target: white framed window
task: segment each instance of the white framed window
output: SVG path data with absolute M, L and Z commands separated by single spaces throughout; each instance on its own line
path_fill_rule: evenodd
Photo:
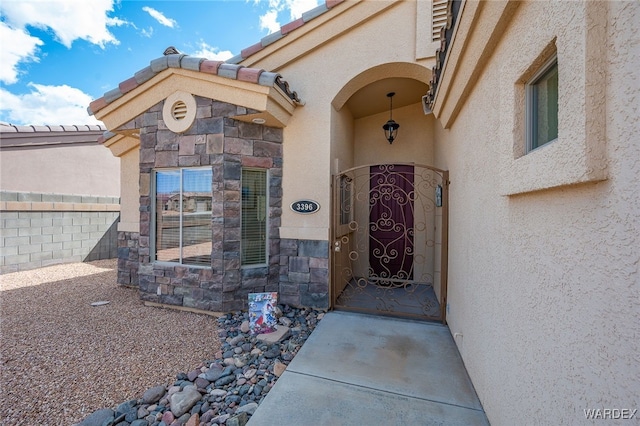
M 241 178 L 241 264 L 243 267 L 252 266 L 262 266 L 267 264 L 268 246 L 267 208 L 268 204 L 268 174 L 266 169 L 259 169 L 243 168 Z
M 557 57 L 554 57 L 545 63 L 526 85 L 525 99 L 526 105 L 526 152 L 532 151 L 558 138 L 558 66 Z
M 211 218 L 212 212 L 212 167 L 206 168 L 188 168 L 155 170 L 154 177 L 153 204 L 154 208 L 153 260 L 159 262 L 166 262 L 182 264 L 193 266 L 211 266 L 212 238 Z

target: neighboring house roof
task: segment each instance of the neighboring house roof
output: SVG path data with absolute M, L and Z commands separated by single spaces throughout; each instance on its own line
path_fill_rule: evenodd
M 0 123 L 0 149 L 17 148 L 22 148 L 89 143 L 95 144 L 106 129 L 100 125 L 45 125 L 41 126 L 29 125 L 15 125 L 8 123 Z
M 177 200 L 181 198 L 181 197 L 188 198 L 196 198 L 200 197 L 204 198 L 211 199 L 211 194 L 207 192 L 184 192 L 180 193 L 172 194 L 166 199 L 169 200 Z

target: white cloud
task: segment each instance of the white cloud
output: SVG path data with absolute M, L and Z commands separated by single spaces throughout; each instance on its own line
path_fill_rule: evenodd
M 224 61 L 234 56 L 232 52 L 228 51 L 220 51 L 220 49 L 216 47 L 212 47 L 202 40 L 198 44 L 199 49 L 195 52 L 189 55 L 191 56 L 205 58 L 212 60 Z
M 278 31 L 282 25 L 278 20 L 278 14 L 284 11 L 289 11 L 289 21 L 295 20 L 301 17 L 303 13 L 315 8 L 318 4 L 318 0 L 268 0 L 268 10 L 264 15 L 260 16 L 260 29 L 266 29 L 270 33 Z M 259 4 L 259 0 L 255 0 L 255 4 Z
M 153 33 L 153 27 L 149 27 L 148 29 L 144 29 L 144 28 L 140 30 L 140 34 L 145 37 L 150 38 L 152 37 Z
M 270 10 L 260 17 L 260 28 L 264 30 L 265 28 L 270 34 L 279 30 L 281 26 L 277 19 L 279 13 L 275 10 Z
M 6 84 L 12 84 L 18 81 L 18 64 L 21 62 L 38 61 L 36 54 L 38 46 L 43 45 L 43 42 L 38 38 L 31 36 L 21 29 L 12 28 L 0 21 L 0 40 L 4 40 L 0 53 L 0 81 Z
M 107 43 L 119 44 L 118 40 L 109 32 L 109 27 L 124 25 L 126 21 L 116 18 L 111 18 L 106 15 L 113 10 L 113 0 L 56 0 L 38 1 L 33 0 L 29 1 L 4 1 L 0 4 L 0 8 L 8 23 L 15 28 L 24 28 L 28 25 L 44 29 L 51 29 L 54 33 L 57 40 L 69 49 L 76 39 L 83 39 L 104 48 Z
M 108 27 L 109 26 L 123 26 L 130 25 L 134 27 L 135 29 L 135 25 L 128 21 L 121 19 L 117 17 L 107 17 L 106 22 Z
M 31 89 L 31 93 L 21 94 L 13 94 L 0 87 L 0 117 L 2 121 L 8 122 L 19 125 L 64 125 L 103 124 L 93 116 L 88 116 L 87 107 L 92 100 L 90 96 L 78 89 L 66 85 L 56 86 L 51 86 L 29 83 L 28 85 Z
M 286 4 L 285 8 L 290 10 L 290 14 L 291 20 L 295 20 L 302 16 L 303 13 L 313 9 L 318 6 L 318 0 L 284 0 L 285 5 Z
M 167 18 L 164 14 L 150 7 L 146 6 L 141 9 L 147 13 L 162 25 L 172 28 L 177 27 L 177 22 L 171 18 Z

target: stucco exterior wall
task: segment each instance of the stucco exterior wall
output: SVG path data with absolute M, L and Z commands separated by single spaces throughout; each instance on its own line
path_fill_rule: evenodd
M 638 109 L 640 54 L 638 23 L 640 6 L 631 2 L 522 2 L 450 129 L 436 131 L 436 156 L 451 172 L 450 202 L 448 322 L 491 424 L 541 423 L 568 424 L 584 423 L 586 408 L 636 408 L 640 374 L 637 360 L 640 310 L 638 267 L 640 256 L 640 181 Z M 548 164 L 545 154 L 529 159 L 524 173 L 513 175 L 514 146 L 523 130 L 516 114 L 524 62 L 534 63 L 545 47 L 556 38 L 560 78 L 559 139 L 543 149 L 570 159 L 571 149 L 577 149 L 574 162 Z M 584 150 L 593 145 L 598 158 L 605 163 L 607 180 L 585 183 L 577 174 L 566 180 L 573 170 L 584 169 Z M 589 60 L 592 34 L 606 34 L 598 61 Z M 523 182 L 516 191 L 505 191 L 504 179 Z M 534 174 L 537 182 L 554 181 L 554 185 L 525 185 Z M 589 129 L 592 118 L 603 125 L 598 129 Z M 588 96 L 596 90 L 601 96 Z
M 112 156 L 110 152 L 99 145 L 83 145 L 44 147 L 32 147 L 27 150 L 21 149 L 3 149 L 0 158 L 0 176 L 1 188 L 6 191 L 69 194 L 118 197 L 120 192 L 119 160 Z M 70 178 L 70 176 L 82 176 L 82 179 Z
M 401 123 L 396 140 L 391 145 L 386 141 L 383 133 L 382 126 L 389 117 L 388 112 L 382 113 L 356 120 L 354 144 L 355 145 L 354 166 L 360 165 L 375 164 L 383 160 L 390 163 L 409 162 L 431 165 L 434 161 L 433 152 L 434 146 L 433 133 L 434 121 L 433 116 L 425 116 L 420 104 L 416 104 L 397 109 L 393 113 L 394 119 Z
M 354 145 L 352 142 L 354 139 L 354 127 L 355 125 L 353 116 L 348 108 L 342 108 L 339 112 L 332 108 L 331 132 L 331 140 L 334 141 L 332 153 L 334 157 L 331 173 L 336 174 L 343 170 L 345 170 L 354 166 Z
M 119 159 L 121 163 L 121 179 L 123 183 L 121 190 L 121 203 L 122 207 L 121 212 L 120 222 L 118 226 L 118 231 L 135 232 L 139 232 L 139 227 L 140 217 L 139 206 L 140 186 L 144 186 L 143 190 L 147 193 L 150 182 L 147 181 L 140 182 L 139 164 L 140 152 L 138 146 L 122 155 Z

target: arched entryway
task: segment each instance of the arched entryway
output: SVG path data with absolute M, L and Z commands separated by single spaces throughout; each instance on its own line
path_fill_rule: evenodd
M 333 180 L 333 239 L 331 303 L 333 308 L 397 316 L 419 318 L 445 322 L 447 263 L 447 208 L 448 172 L 430 166 L 411 163 L 375 164 L 356 167 L 335 174 Z

